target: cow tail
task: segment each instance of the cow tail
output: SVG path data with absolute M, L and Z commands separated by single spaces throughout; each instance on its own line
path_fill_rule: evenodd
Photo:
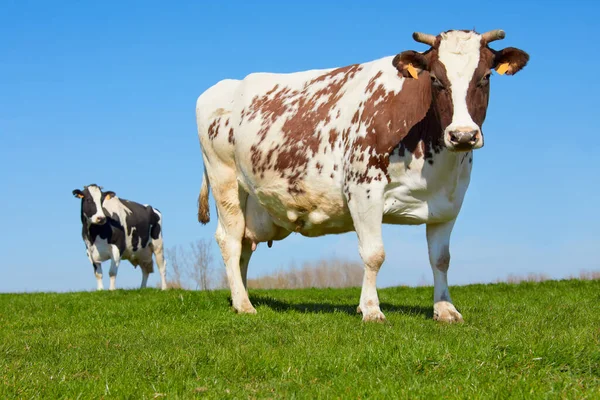
M 208 177 L 206 171 L 206 167 L 204 170 L 203 180 L 200 192 L 198 199 L 198 221 L 203 224 L 207 224 L 210 220 L 209 200 L 209 184 Z

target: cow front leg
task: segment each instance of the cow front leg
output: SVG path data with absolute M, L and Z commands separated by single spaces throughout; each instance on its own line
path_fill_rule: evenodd
M 111 266 L 109 271 L 110 283 L 109 290 L 115 290 L 116 278 L 120 261 L 120 252 L 116 246 L 111 246 Z
M 348 191 L 348 204 L 358 238 L 359 248 L 359 253 L 364 264 L 364 273 L 360 301 L 357 311 L 363 314 L 363 321 L 373 321 L 382 322 L 386 320 L 380 309 L 376 285 L 376 280 L 378 272 L 385 259 L 385 254 L 382 236 L 383 192 L 383 188 L 364 187 L 356 187 Z
M 449 243 L 451 234 L 455 220 L 449 222 L 440 224 L 427 224 L 426 229 L 429 257 L 434 279 L 434 319 L 439 321 L 450 322 L 463 322 L 462 316 L 456 309 L 452 303 L 449 292 L 447 280 L 447 274 L 449 267 L 450 260 Z
M 95 276 L 97 281 L 97 290 L 101 291 L 102 290 L 104 289 L 102 278 L 103 276 L 101 263 L 93 263 L 94 271 Z
M 102 274 L 102 267 L 100 262 L 96 262 L 93 260 L 89 249 L 85 252 L 88 258 L 94 269 L 94 274 L 96 278 L 97 282 L 97 290 L 103 290 L 104 288 L 102 280 L 103 275 Z

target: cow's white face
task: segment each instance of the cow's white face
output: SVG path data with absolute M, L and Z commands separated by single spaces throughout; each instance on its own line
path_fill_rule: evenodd
M 96 185 L 85 186 L 83 191 L 77 189 L 72 192 L 76 197 L 82 199 L 82 206 L 81 210 L 82 218 L 88 221 L 88 223 L 102 225 L 107 221 L 102 206 L 102 197 L 103 195 L 101 189 Z
M 415 34 L 414 39 L 432 45 L 426 53 L 407 51 L 399 54 L 394 60 L 394 64 L 400 73 L 407 79 L 417 79 L 431 82 L 431 106 L 435 112 L 441 129 L 445 146 L 452 151 L 469 151 L 483 147 L 484 142 L 482 127 L 486 114 L 489 98 L 489 80 L 492 69 L 496 68 L 499 73 L 513 75 L 527 64 L 529 56 L 521 50 L 514 48 L 507 48 L 497 52 L 487 46 L 490 41 L 504 38 L 504 33 L 497 30 L 495 36 L 487 34 L 481 35 L 471 31 L 449 31 L 435 37 L 431 35 Z
M 468 92 L 479 64 L 481 44 L 481 36 L 470 32 L 457 31 L 443 34 L 438 50 L 438 60 L 445 68 L 448 88 L 444 88 L 448 93 L 451 100 L 453 111 L 450 124 L 445 127 L 443 138 L 446 147 L 460 149 L 464 148 L 468 150 L 481 148 L 483 144 L 483 138 L 481 126 L 473 120 L 467 104 L 468 98 Z M 488 78 L 477 83 L 475 90 L 483 92 L 487 100 L 489 90 L 489 76 L 490 72 L 488 68 L 484 75 Z M 432 73 L 434 87 L 438 82 L 434 79 L 439 79 Z

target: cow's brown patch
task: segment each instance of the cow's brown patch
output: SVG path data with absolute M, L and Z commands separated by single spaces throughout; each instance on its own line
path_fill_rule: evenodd
M 215 119 L 214 119 L 212 123 L 209 125 L 208 132 L 208 137 L 210 140 L 214 140 L 218 135 L 220 126 L 220 122 L 221 118 L 219 117 Z
M 409 132 L 397 146 L 393 151 L 403 158 L 408 150 L 414 157 L 418 159 L 422 157 L 426 160 L 432 160 L 434 153 L 440 153 L 444 146 L 442 135 L 442 130 L 438 119 L 435 115 L 434 107 L 430 107 L 425 117 L 411 128 Z
M 234 130 L 232 126 L 229 130 L 228 138 L 228 142 L 233 145 L 235 144 Z
M 417 80 L 405 80 L 402 89 L 399 93 L 386 90 L 383 84 L 377 85 L 377 77 L 382 76 L 379 72 L 369 82 L 367 86 L 367 92 L 371 94 L 362 107 L 356 130 L 357 132 L 362 125 L 366 133 L 364 137 L 356 137 L 351 146 L 349 160 L 352 164 L 355 160 L 360 163 L 367 157 L 366 168 L 346 175 L 348 181 L 360 184 L 369 183 L 373 180 L 382 181 L 384 177 L 389 182 L 388 170 L 390 153 L 409 133 L 412 127 L 425 117 L 431 104 L 431 92 L 429 79 Z M 376 174 L 370 173 L 373 168 L 381 172 Z
M 250 121 L 261 115 L 261 128 L 258 133 L 256 142 L 251 146 L 251 160 L 254 173 L 261 173 L 268 169 L 272 169 L 288 180 L 289 192 L 293 194 L 301 194 L 303 190 L 299 184 L 306 174 L 309 158 L 315 155 L 318 151 L 324 135 L 321 129 L 331 121 L 331 112 L 344 93 L 343 87 L 362 67 L 357 64 L 346 67 L 335 69 L 306 83 L 301 91 L 292 90 L 288 88 L 281 88 L 277 85 L 262 96 L 255 97 L 245 115 Z M 263 143 L 273 123 L 287 112 L 291 113 L 281 126 L 282 142 L 275 148 L 264 148 Z M 336 141 L 337 133 L 333 136 L 330 130 L 329 141 L 332 151 Z M 317 85 L 328 83 L 322 87 Z
M 339 134 L 336 130 L 332 128 L 329 133 L 328 141 L 330 145 L 332 151 L 333 151 L 335 144 L 339 135 Z M 338 110 L 338 115 L 340 111 L 341 110 Z
M 494 54 L 488 48 L 484 47 L 480 52 L 480 56 L 478 65 L 475 70 L 467 90 L 466 102 L 469 113 L 472 119 L 477 125 L 481 127 L 485 119 L 489 100 L 489 96 L 490 84 L 489 79 L 494 58 Z

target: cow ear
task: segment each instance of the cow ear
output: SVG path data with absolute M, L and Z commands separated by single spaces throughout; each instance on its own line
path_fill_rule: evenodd
M 507 74 L 508 75 L 513 75 L 525 67 L 529 60 L 529 55 L 525 52 L 519 49 L 511 47 L 509 47 L 502 50 L 495 52 L 494 66 L 493 67 L 499 75 Z
M 116 196 L 115 192 L 111 191 L 106 191 L 108 192 L 104 192 L 103 197 L 103 201 L 109 200 L 114 197 Z
M 76 190 L 72 190 L 74 191 L 72 192 L 75 197 L 80 198 L 80 199 L 84 197 L 83 192 L 81 190 L 77 189 L 74 189 Z
M 409 50 L 410 51 L 405 51 L 395 56 L 392 63 L 403 77 L 408 78 L 418 79 L 419 74 L 423 71 L 428 69 L 428 61 L 426 57 L 422 54 L 415 51 Z

